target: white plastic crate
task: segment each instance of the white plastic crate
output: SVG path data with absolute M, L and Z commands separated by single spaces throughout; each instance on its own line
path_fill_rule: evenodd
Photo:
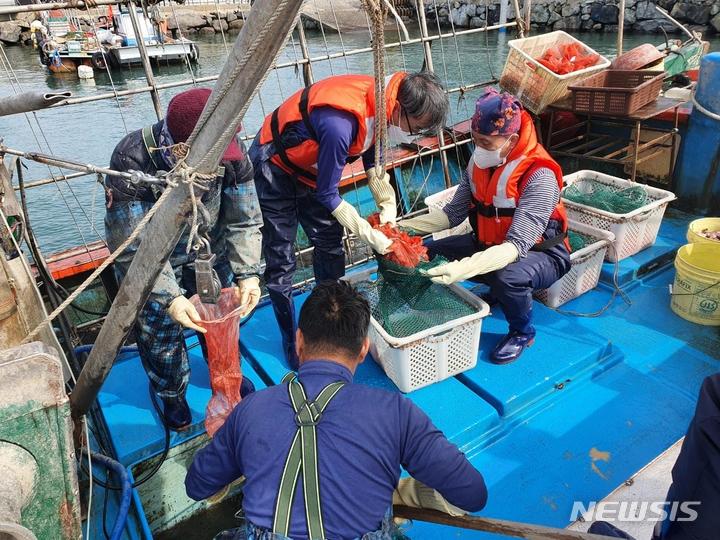
M 409 392 L 429 385 L 470 369 L 476 366 L 481 331 L 482 319 L 490 313 L 488 304 L 467 290 L 456 285 L 448 286 L 454 293 L 476 309 L 475 313 L 403 338 L 397 338 L 389 335 L 378 321 L 373 317 L 369 328 L 370 353 L 374 359 L 402 392 Z M 372 279 L 377 270 L 372 269 L 348 275 L 344 278 L 352 283 L 356 283 Z
M 424 201 L 427 207 L 442 210 L 452 199 L 456 191 L 458 186 L 456 185 L 449 188 L 425 197 Z M 435 241 L 449 236 L 467 234 L 473 231 L 470 224 L 469 219 L 465 219 L 461 224 L 448 230 L 435 233 L 432 236 Z
M 574 72 L 562 75 L 553 72 L 537 61 L 552 46 L 578 43 L 591 52 L 597 54 L 594 50 L 567 33 L 560 30 L 536 36 L 508 41 L 509 53 L 499 83 L 501 88 L 517 97 L 528 110 L 536 114 L 542 113 L 546 107 L 569 96 L 568 86 L 592 74 L 609 67 L 609 60 L 600 55 L 597 64 Z
M 552 308 L 556 308 L 596 287 L 598 283 L 604 259 L 609 246 L 613 243 L 615 238 L 612 233 L 569 220 L 569 230 L 579 233 L 595 240 L 581 249 L 570 254 L 571 268 L 569 272 L 550 287 L 546 289 L 537 290 L 534 294 L 535 298 Z
M 567 210 L 568 218 L 585 225 L 612 233 L 615 237 L 615 248 L 607 251 L 606 260 L 613 262 L 629 257 L 654 244 L 668 203 L 677 198 L 672 192 L 642 184 L 647 194 L 648 203 L 633 211 L 625 214 L 616 214 L 567 200 L 563 196 L 563 202 Z M 583 170 L 564 177 L 565 182 L 568 186 L 578 181 L 589 180 L 602 183 L 616 191 L 639 185 L 633 182 L 590 170 Z

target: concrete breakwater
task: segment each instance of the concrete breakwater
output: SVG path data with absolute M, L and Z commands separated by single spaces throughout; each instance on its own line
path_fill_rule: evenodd
M 679 29 L 654 8 L 657 5 L 667 10 L 676 19 L 704 35 L 720 34 L 720 0 L 625 0 L 625 31 L 643 33 L 678 33 Z M 619 2 L 615 0 L 534 0 L 531 5 L 531 23 L 534 33 L 557 30 L 572 31 L 618 32 Z M 197 4 L 193 5 L 163 6 L 159 8 L 173 36 L 211 35 L 223 32 L 233 33 L 239 31 L 250 8 L 248 4 Z M 501 7 L 497 0 L 426 0 L 426 16 L 431 23 L 437 21 L 442 27 L 475 28 L 499 23 Z M 0 22 L 0 41 L 6 44 L 31 44 L 30 23 L 38 17 L 33 13 L 22 13 Z M 334 3 L 345 5 L 349 0 L 333 0 L 334 8 L 333 17 L 326 17 L 324 22 L 330 31 L 336 26 L 351 28 L 356 22 L 358 8 L 341 10 Z M 395 0 L 399 14 L 406 20 L 417 18 L 412 0 Z M 308 16 L 302 16 L 305 28 L 316 29 L 319 25 L 318 19 L 311 16 L 313 11 L 308 8 Z M 93 28 L 88 16 L 79 15 L 80 30 L 89 31 Z M 506 20 L 511 21 L 515 18 L 513 6 L 509 1 Z M 328 3 L 332 0 L 313 0 Z
M 670 12 L 671 16 L 689 27 L 706 35 L 720 32 L 720 3 L 716 0 L 660 0 L 656 2 L 647 0 L 626 0 L 624 16 L 625 31 L 644 33 L 678 33 L 679 29 L 655 9 L 656 4 Z M 563 30 L 568 32 L 583 31 L 618 32 L 619 2 L 594 0 L 534 0 L 531 5 L 531 26 L 539 31 Z M 426 17 L 438 21 L 442 27 L 452 26 L 465 28 L 480 27 L 499 23 L 500 17 L 500 3 L 489 0 L 437 0 L 426 3 Z M 507 21 L 512 21 L 516 17 L 511 1 L 508 7 Z

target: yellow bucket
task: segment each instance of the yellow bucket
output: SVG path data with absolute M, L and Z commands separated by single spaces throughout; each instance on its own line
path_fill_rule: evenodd
M 720 217 L 710 217 L 693 220 L 689 225 L 686 236 L 689 243 L 708 243 L 720 246 L 720 241 L 710 239 L 703 236 L 699 233 L 704 230 L 715 231 L 720 231 Z
M 710 243 L 692 243 L 684 246 L 679 249 L 675 259 L 676 274 L 673 286 L 673 293 L 671 301 L 671 309 L 679 316 L 695 323 L 706 325 L 720 326 L 720 245 L 714 245 Z

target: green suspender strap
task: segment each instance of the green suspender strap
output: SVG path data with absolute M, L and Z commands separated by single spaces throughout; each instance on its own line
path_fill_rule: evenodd
M 324 540 L 325 536 L 320 503 L 317 446 L 316 426 L 319 422 L 326 407 L 345 383 L 341 382 L 331 383 L 322 390 L 314 401 L 308 401 L 304 389 L 293 372 L 283 377 L 283 382 L 287 382 L 291 403 L 296 414 L 295 419 L 298 429 L 294 437 L 285 463 L 276 504 L 273 526 L 273 532 L 288 537 L 290 522 L 290 514 L 301 469 L 303 476 L 303 486 L 308 535 L 311 540 Z
M 145 126 L 142 130 L 142 134 L 143 142 L 156 170 L 162 170 L 166 168 L 158 150 L 157 149 L 157 143 L 154 136 L 152 126 Z

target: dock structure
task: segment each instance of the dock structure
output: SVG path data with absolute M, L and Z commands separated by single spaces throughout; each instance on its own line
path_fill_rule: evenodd
M 368 29 L 368 20 L 361 3 L 356 0 L 307 0 L 304 4 L 301 13 L 306 22 L 311 21 L 320 28 L 337 32 L 348 32 Z M 416 12 L 412 0 L 396 0 L 392 3 L 394 8 L 401 17 L 409 17 Z M 389 15 L 387 23 L 394 25 L 392 15 Z

